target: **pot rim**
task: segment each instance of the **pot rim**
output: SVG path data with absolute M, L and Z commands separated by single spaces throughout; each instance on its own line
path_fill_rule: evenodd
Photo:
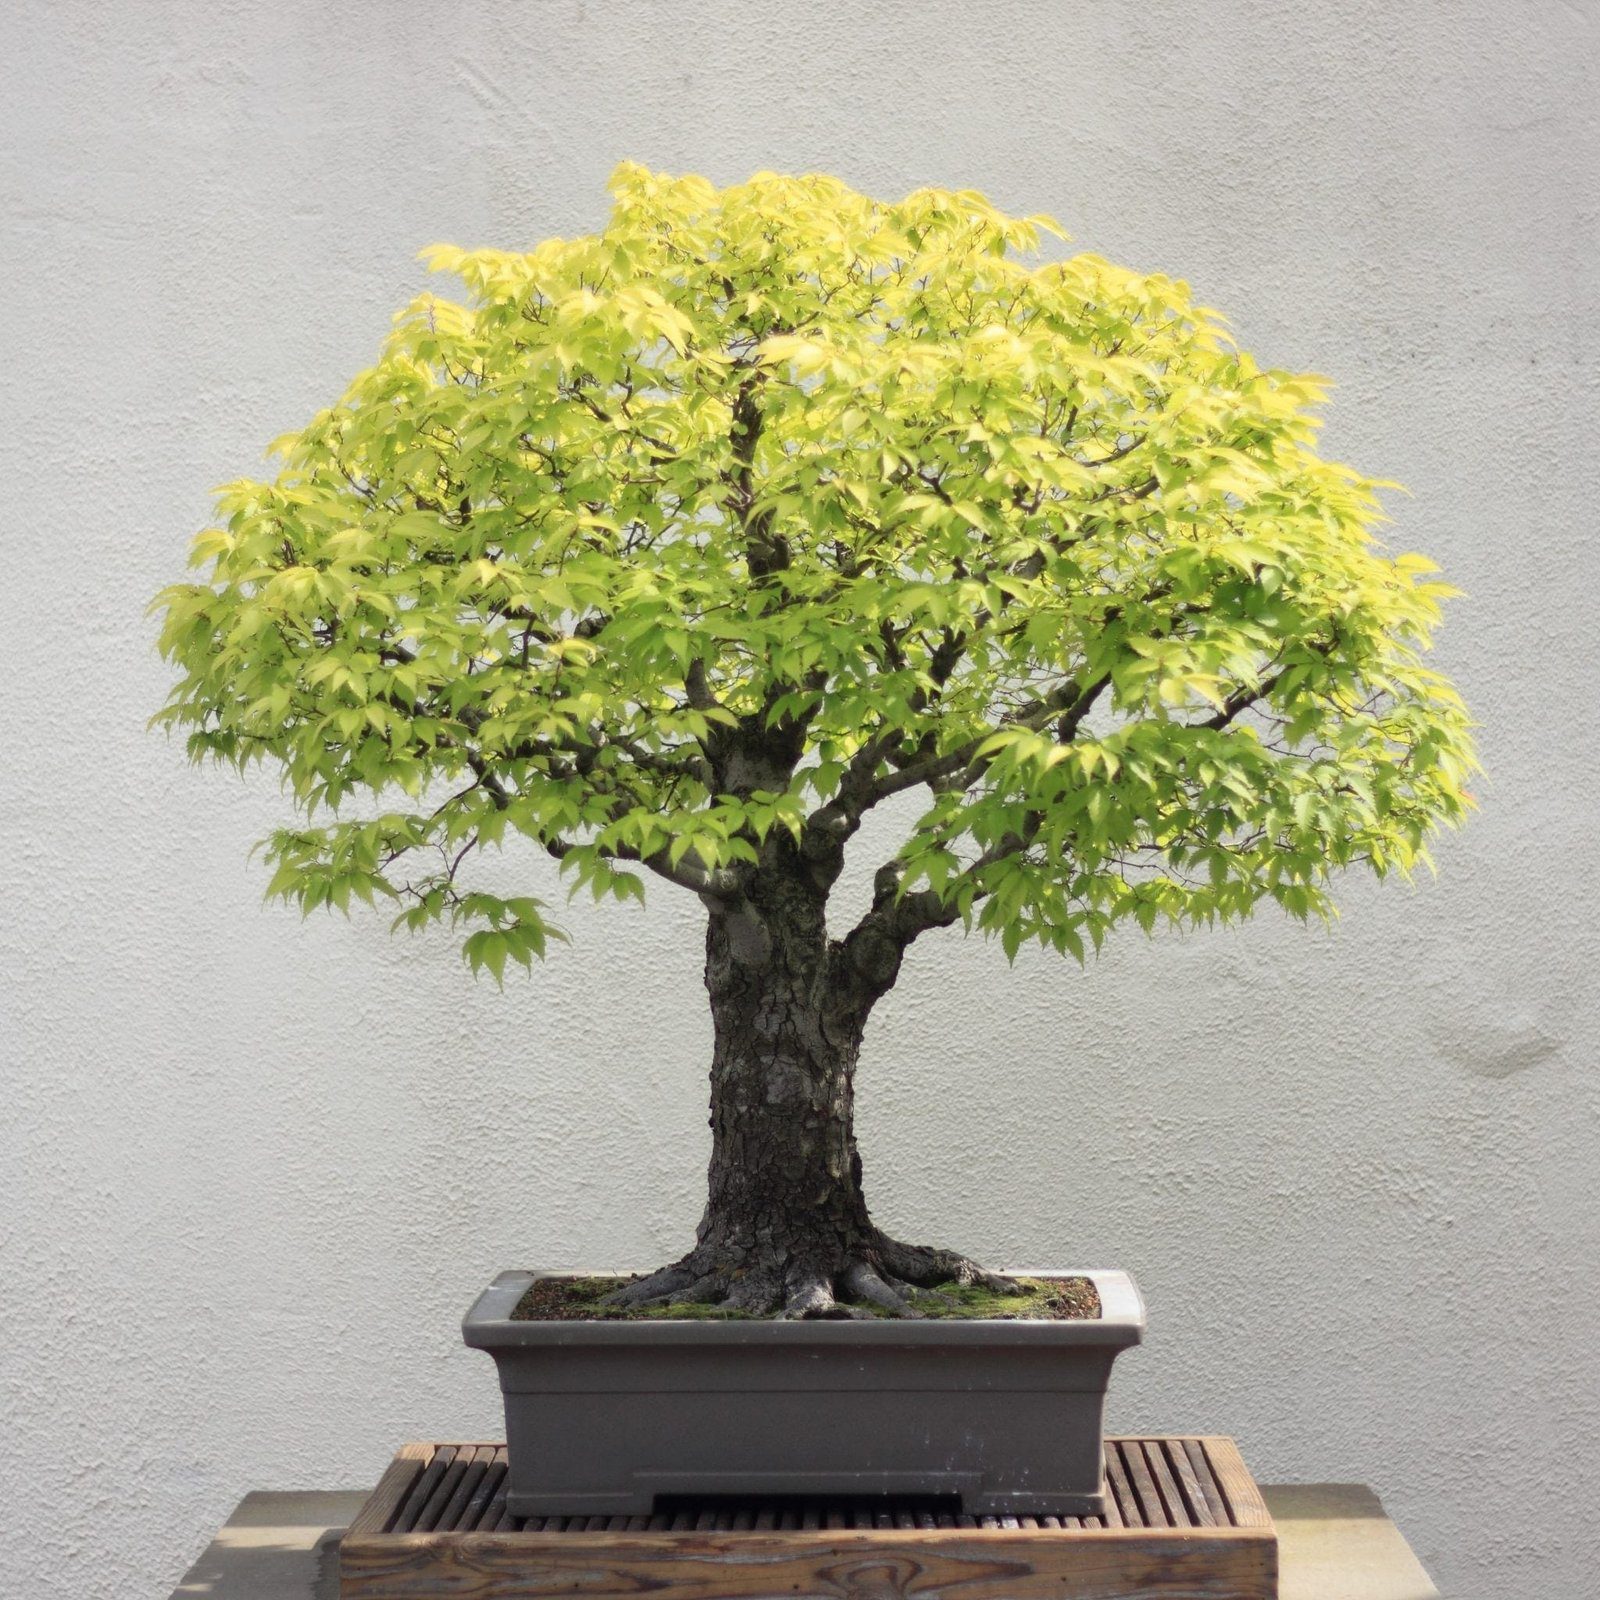
M 1125 1348 L 1142 1342 L 1146 1319 L 1144 1303 L 1132 1276 L 1121 1270 L 1007 1268 L 1009 1274 L 1041 1278 L 1086 1277 L 1093 1281 L 1102 1303 L 1099 1319 L 1005 1319 L 971 1318 L 778 1321 L 772 1318 L 515 1321 L 510 1314 L 529 1286 L 538 1279 L 628 1275 L 595 1269 L 501 1271 L 475 1301 L 462 1321 L 463 1341 L 473 1348 L 592 1346 L 927 1346 L 1065 1345 Z

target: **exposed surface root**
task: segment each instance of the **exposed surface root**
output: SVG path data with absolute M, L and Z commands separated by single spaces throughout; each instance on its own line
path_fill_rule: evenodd
M 601 1304 L 609 1307 L 634 1308 L 677 1302 L 716 1304 L 721 1301 L 729 1286 L 726 1274 L 714 1271 L 701 1273 L 684 1263 L 678 1263 L 627 1283 L 603 1297 Z
M 828 1282 L 822 1276 L 803 1276 L 790 1291 L 785 1301 L 783 1313 L 786 1317 L 798 1319 L 824 1316 L 837 1310 L 837 1303 Z
M 865 1261 L 855 1261 L 848 1265 L 839 1278 L 840 1286 L 849 1297 L 855 1301 L 875 1306 L 899 1316 L 917 1317 L 923 1315 L 913 1305 L 910 1299 L 887 1281 Z
M 873 1252 L 880 1264 L 896 1277 L 913 1286 L 928 1288 L 947 1283 L 978 1286 L 996 1293 L 1013 1291 L 1016 1287 L 1015 1281 L 985 1268 L 959 1253 L 939 1248 L 904 1244 L 878 1232 L 873 1239 Z

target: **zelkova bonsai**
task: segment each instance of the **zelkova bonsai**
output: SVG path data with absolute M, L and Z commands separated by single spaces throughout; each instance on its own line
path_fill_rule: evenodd
M 1423 558 L 1376 549 L 1377 484 L 1313 453 L 1321 381 L 1257 367 L 1181 283 L 1086 256 L 1024 262 L 1052 221 L 1004 217 L 977 193 L 925 189 L 884 205 L 830 178 L 763 175 L 724 190 L 623 165 L 605 231 L 520 252 L 434 248 L 428 260 L 466 281 L 466 305 L 425 294 L 401 314 L 378 362 L 301 432 L 277 441 L 278 476 L 229 484 L 192 554 L 206 581 L 164 590 L 162 648 L 183 673 L 161 718 L 186 730 L 194 757 L 278 762 L 306 823 L 272 835 L 270 892 L 311 909 L 390 900 L 402 926 L 457 925 L 473 969 L 529 965 L 555 933 L 542 902 L 473 883 L 484 850 L 529 840 L 596 896 L 642 899 L 650 876 L 702 901 L 713 1034 L 709 1198 L 689 1253 L 613 1295 L 619 1305 L 691 1299 L 754 1313 L 910 1310 L 917 1286 L 993 1279 L 957 1252 L 888 1238 L 869 1216 L 851 1115 L 865 1026 L 919 936 L 955 924 L 1084 959 L 1116 925 L 1231 921 L 1270 899 L 1297 918 L 1326 913 L 1325 880 L 1347 863 L 1404 873 L 1426 858 L 1427 835 L 1469 806 L 1470 722 L 1453 688 L 1421 660 L 1445 590 Z M 830 922 L 830 896 L 863 818 L 896 797 L 909 825 L 853 927 Z

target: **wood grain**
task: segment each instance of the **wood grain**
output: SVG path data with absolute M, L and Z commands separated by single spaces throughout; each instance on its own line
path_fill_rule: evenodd
M 399 1451 L 386 1469 L 374 1491 L 350 1525 L 349 1533 L 359 1536 L 383 1532 L 391 1527 L 398 1511 L 426 1466 L 436 1453 L 436 1446 L 424 1443 L 406 1443 Z
M 1032 1600 L 1043 1595 L 1083 1600 L 1275 1600 L 1275 1542 L 1265 1533 L 1200 1534 L 1150 1530 L 1134 1535 L 1089 1532 L 1070 1539 L 1013 1532 L 925 1531 L 913 1536 L 838 1529 L 825 1539 L 781 1533 L 627 1536 L 526 1534 L 347 1536 L 341 1550 L 341 1592 L 346 1600 L 437 1600 L 444 1595 L 523 1600 L 564 1594 L 603 1597 L 649 1594 L 687 1600 L 776 1600 L 780 1597 L 827 1597 L 831 1600 L 884 1600 L 913 1594 L 923 1600 Z
M 1233 1523 L 1240 1528 L 1271 1527 L 1271 1517 L 1260 1491 L 1231 1438 L 1207 1437 L 1197 1441 L 1209 1463 L 1215 1478 L 1225 1497 Z

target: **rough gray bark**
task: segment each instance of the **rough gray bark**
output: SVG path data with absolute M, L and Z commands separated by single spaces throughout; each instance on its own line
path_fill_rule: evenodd
M 693 1249 L 678 1262 L 629 1285 L 612 1298 L 621 1305 L 683 1298 L 725 1303 L 733 1309 L 794 1315 L 851 1315 L 847 1301 L 914 1315 L 918 1289 L 942 1282 L 1001 1281 L 954 1252 L 902 1245 L 882 1234 L 869 1218 L 853 1124 L 854 1077 L 871 1003 L 891 984 L 900 962 L 860 961 L 861 952 L 828 940 L 825 923 L 826 885 L 793 853 L 783 869 L 754 874 L 744 895 L 730 903 L 710 902 L 705 973 L 714 1023 L 711 1098 L 713 1141 L 706 1206 Z

